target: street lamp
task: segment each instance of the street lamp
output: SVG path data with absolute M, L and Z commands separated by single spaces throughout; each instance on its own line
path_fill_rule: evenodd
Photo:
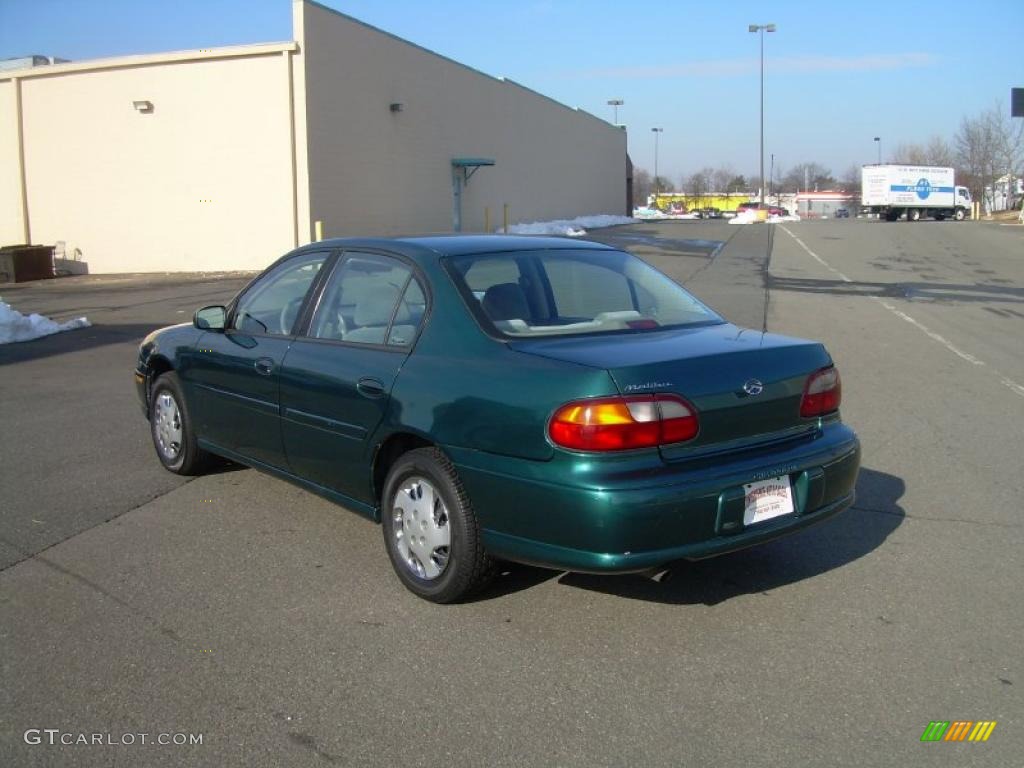
M 748 28 L 749 33 L 760 33 L 760 201 L 762 208 L 764 204 L 764 32 L 776 32 L 776 24 L 757 25 L 752 23 Z
M 608 105 L 613 107 L 613 111 L 614 117 L 613 124 L 618 125 L 617 113 L 618 107 L 624 105 L 624 100 L 620 99 L 612 99 L 607 101 Z
M 658 152 L 659 134 L 665 130 L 659 127 L 655 127 L 651 129 L 655 136 L 655 154 L 654 158 L 655 182 L 655 207 L 657 207 L 658 196 L 660 192 L 658 170 Z
M 877 146 L 877 150 L 878 164 L 881 165 L 881 138 L 877 136 L 873 139 Z

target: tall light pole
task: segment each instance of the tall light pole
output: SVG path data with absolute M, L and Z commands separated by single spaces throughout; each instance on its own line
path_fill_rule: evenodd
M 657 207 L 657 200 L 660 192 L 658 170 L 658 154 L 659 134 L 665 130 L 659 127 L 655 127 L 651 129 L 655 136 L 655 153 L 654 157 L 655 183 L 655 207 Z
M 614 125 L 618 125 L 618 121 L 617 114 L 618 107 L 624 105 L 624 100 L 620 99 L 612 99 L 607 101 L 608 105 L 613 107 L 613 112 L 614 116 L 613 123 Z
M 877 136 L 873 139 L 877 146 L 877 150 L 878 164 L 881 165 L 881 138 Z
M 764 202 L 764 90 L 764 32 L 775 32 L 777 26 L 771 23 L 762 25 L 752 24 L 748 26 L 749 33 L 760 33 L 760 203 L 763 208 Z
M 774 152 L 770 156 L 770 169 L 768 181 L 769 187 L 769 195 L 772 196 L 773 194 L 774 165 Z

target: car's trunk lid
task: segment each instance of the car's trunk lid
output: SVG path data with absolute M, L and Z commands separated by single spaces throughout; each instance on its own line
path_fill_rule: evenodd
M 808 374 L 832 362 L 821 343 L 737 328 L 729 323 L 709 326 L 633 334 L 516 340 L 510 344 L 516 351 L 609 370 L 621 394 L 672 393 L 682 396 L 697 408 L 701 430 L 695 439 L 683 445 L 662 447 L 666 460 L 736 449 L 799 435 L 814 428 L 814 422 L 799 416 L 800 401 Z

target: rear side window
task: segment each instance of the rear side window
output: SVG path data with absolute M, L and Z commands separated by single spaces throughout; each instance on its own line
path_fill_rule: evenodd
M 519 337 L 601 333 L 614 331 L 641 332 L 663 328 L 723 322 L 721 318 L 671 280 L 636 257 L 622 251 L 570 250 L 547 250 L 457 256 L 446 260 L 446 267 L 484 329 L 496 335 Z
M 379 254 L 347 253 L 344 260 L 329 278 L 310 328 L 310 337 L 364 344 L 403 346 L 410 344 L 424 315 L 426 303 L 422 289 L 413 276 L 410 268 L 398 260 Z

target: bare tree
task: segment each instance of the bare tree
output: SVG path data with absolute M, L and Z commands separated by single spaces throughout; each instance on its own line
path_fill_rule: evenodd
M 653 191 L 653 186 L 650 172 L 641 168 L 634 168 L 633 185 L 633 207 L 646 206 L 648 197 Z
M 713 171 L 711 175 L 711 183 L 712 191 L 719 193 L 723 193 L 728 192 L 730 183 L 736 176 L 734 169 L 727 165 L 723 165 Z
M 894 148 L 890 155 L 890 162 L 897 164 L 910 165 L 928 165 L 927 149 L 920 144 L 914 143 L 901 143 Z
M 674 192 L 676 188 L 672 181 L 669 178 L 659 175 L 655 181 L 655 186 L 659 192 Z
M 685 190 L 691 203 L 690 209 L 703 207 L 704 199 L 711 184 L 711 178 L 709 174 L 709 169 L 704 169 L 691 175 L 687 180 L 685 186 Z
M 984 113 L 976 117 L 964 117 L 955 137 L 955 142 L 958 164 L 961 170 L 960 182 L 969 187 L 975 200 L 985 200 L 985 189 L 994 182 L 996 175 L 996 140 L 993 133 L 993 126 Z
M 780 181 L 779 191 L 790 192 L 797 192 L 805 189 L 824 190 L 837 184 L 830 170 L 818 163 L 811 162 L 795 165 Z
M 984 114 L 993 140 L 995 174 L 1006 177 L 1006 202 L 1009 209 L 1016 208 L 1016 181 L 1024 164 L 1024 121 L 1010 117 L 1002 102 L 998 102 Z
M 849 166 L 839 181 L 840 186 L 844 191 L 853 193 L 859 195 L 861 184 L 861 166 L 855 164 Z
M 748 183 L 745 177 L 741 174 L 732 177 L 728 182 L 725 191 L 728 193 L 736 193 L 748 191 Z M 778 178 L 778 169 L 776 169 L 776 174 Z
M 918 143 L 900 143 L 891 154 L 891 162 L 900 164 L 949 167 L 955 165 L 955 158 L 953 149 L 945 139 L 937 134 L 929 139 L 927 144 L 923 145 Z
M 927 160 L 927 165 L 943 167 L 951 167 L 955 165 L 955 153 L 948 141 L 939 135 L 931 136 L 925 149 L 925 153 Z

